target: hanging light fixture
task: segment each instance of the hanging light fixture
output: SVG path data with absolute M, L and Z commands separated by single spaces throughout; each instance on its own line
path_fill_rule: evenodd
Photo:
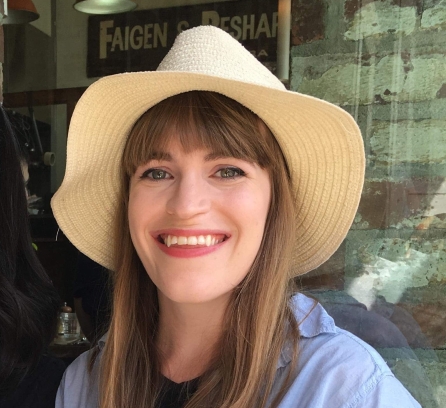
M 113 14 L 122 13 L 133 10 L 137 5 L 133 1 L 127 0 L 77 0 L 73 7 L 78 11 L 90 14 Z
M 31 0 L 9 0 L 6 2 L 5 0 L 5 15 L 2 21 L 2 25 L 9 24 L 25 24 L 35 20 L 39 18 L 39 15 L 37 11 L 35 6 Z
M 290 52 L 291 12 L 291 0 L 278 0 L 278 18 L 277 41 L 277 60 L 276 75 L 281 81 L 286 82 L 289 80 Z

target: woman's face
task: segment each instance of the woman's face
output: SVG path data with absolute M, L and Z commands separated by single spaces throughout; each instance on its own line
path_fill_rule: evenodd
M 132 241 L 147 272 L 162 296 L 176 303 L 202 303 L 229 296 L 230 292 L 243 280 L 253 262 L 261 243 L 270 202 L 270 182 L 268 173 L 255 164 L 230 157 L 219 157 L 211 152 L 200 150 L 185 154 L 178 142 L 172 142 L 166 152 L 158 152 L 155 159 L 137 168 L 130 182 L 129 207 L 129 224 Z

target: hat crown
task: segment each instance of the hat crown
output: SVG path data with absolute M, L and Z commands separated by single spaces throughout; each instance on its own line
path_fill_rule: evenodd
M 198 73 L 264 86 L 281 90 L 286 89 L 282 83 L 244 47 L 228 33 L 214 26 L 200 26 L 184 31 L 178 35 L 172 47 L 160 64 L 156 71 L 177 71 Z

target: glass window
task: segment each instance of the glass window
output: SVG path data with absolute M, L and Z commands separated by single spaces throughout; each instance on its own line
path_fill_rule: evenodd
M 361 202 L 353 225 L 344 243 L 328 263 L 302 278 L 301 284 L 318 298 L 335 319 L 338 325 L 358 335 L 376 348 L 387 361 L 392 370 L 424 407 L 445 407 L 446 376 L 445 371 L 445 260 L 446 167 L 445 76 L 444 36 L 446 27 L 446 8 L 442 2 L 394 2 L 346 0 L 331 2 L 316 1 L 311 11 L 301 1 L 293 6 L 292 63 L 291 88 L 337 104 L 352 114 L 362 130 L 367 158 L 366 177 Z M 300 25 L 300 21 L 312 23 Z
M 302 290 L 320 300 L 339 326 L 354 333 L 377 349 L 396 375 L 425 408 L 446 406 L 446 332 L 445 325 L 446 287 L 446 53 L 446 6 L 444 1 L 342 0 L 292 0 L 289 88 L 339 105 L 353 116 L 362 130 L 367 160 L 366 176 L 362 197 L 354 223 L 344 243 L 327 263 L 299 279 Z M 41 17 L 30 24 L 4 25 L 5 56 L 3 84 L 5 104 L 30 155 L 30 192 L 34 201 L 31 207 L 33 234 L 39 255 L 64 299 L 71 305 L 77 253 L 56 226 L 48 201 L 63 179 L 68 124 L 75 105 L 85 88 L 101 77 L 120 72 L 155 69 L 180 30 L 203 23 L 216 25 L 230 32 L 275 73 L 277 56 L 278 2 L 243 0 L 224 1 L 174 0 L 138 0 L 136 10 L 122 14 L 90 16 L 73 9 L 74 1 L 34 0 Z

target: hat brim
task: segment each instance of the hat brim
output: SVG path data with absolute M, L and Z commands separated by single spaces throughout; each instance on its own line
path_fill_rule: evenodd
M 209 75 L 187 72 L 155 71 L 120 74 L 103 78 L 90 86 L 79 101 L 73 114 L 68 136 L 66 173 L 62 184 L 52 200 L 53 213 L 60 227 L 71 242 L 82 252 L 106 268 L 113 269 L 113 220 L 116 213 L 119 185 L 119 164 L 128 134 L 137 119 L 147 110 L 162 100 L 177 94 L 194 90 L 218 92 L 237 101 L 257 114 L 270 128 L 282 149 L 290 170 L 294 187 L 297 218 L 293 276 L 306 273 L 326 261 L 339 247 L 349 230 L 357 209 L 363 184 L 365 163 L 363 143 L 359 128 L 351 116 L 339 107 L 316 98 L 301 94 Z

